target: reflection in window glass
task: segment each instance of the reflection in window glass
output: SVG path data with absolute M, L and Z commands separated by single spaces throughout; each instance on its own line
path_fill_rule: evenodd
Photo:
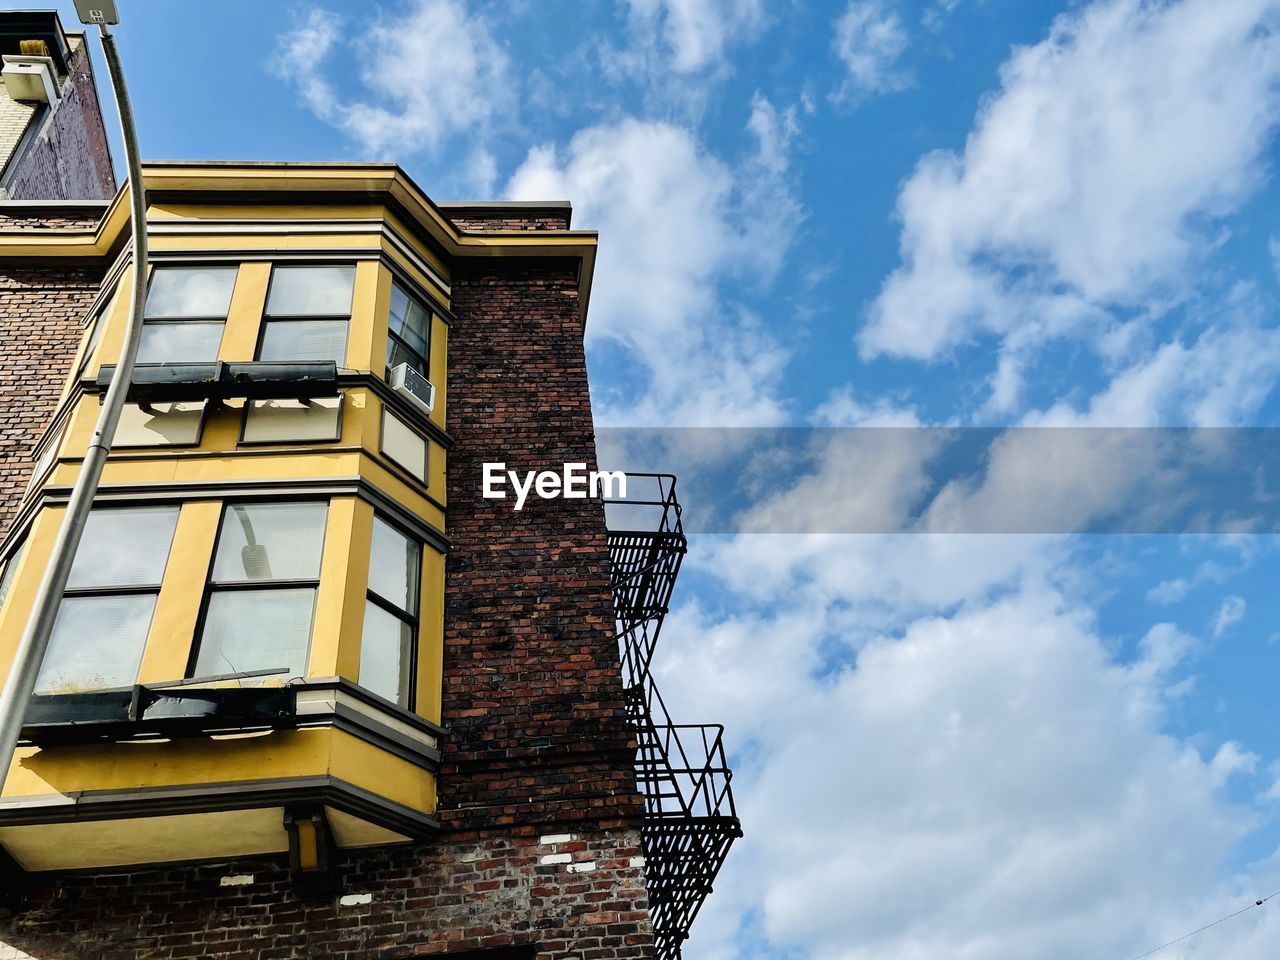
M 298 321 L 294 320 L 270 320 L 265 325 L 259 359 L 265 361 L 289 362 L 331 360 L 341 367 L 345 362 L 347 338 L 347 320 Z
M 375 517 L 373 532 L 369 589 L 407 613 L 416 613 L 417 592 L 420 546 L 379 517 Z
M 417 613 L 422 548 L 420 543 L 408 537 L 379 517 L 375 516 L 372 543 L 368 593 L 365 612 L 359 681 L 362 686 L 403 706 L 411 706 L 414 663 L 414 641 L 417 631 Z
M 318 578 L 328 503 L 319 502 L 231 504 L 225 509 L 213 571 L 213 581 L 219 583 L 270 580 L 298 580 Z
M 37 682 L 37 692 L 62 693 L 125 686 L 135 682 L 179 514 L 176 506 L 97 509 L 89 514 Z
M 276 266 L 273 271 L 266 313 L 270 316 L 348 316 L 351 311 L 354 274 L 354 265 L 332 266 Z
M 315 594 L 315 588 L 292 588 L 260 590 L 216 590 L 210 597 L 195 670 L 196 677 L 284 668 L 283 676 L 305 676 Z
M 359 685 L 400 705 L 409 705 L 411 683 L 410 670 L 414 631 L 412 625 L 372 602 L 366 602 L 359 674 Z
M 8 560 L 4 565 L 3 571 L 0 575 L 0 610 L 2 610 L 12 585 L 18 567 L 26 548 L 25 541 L 13 552 Z
M 409 363 L 411 367 L 426 376 L 428 369 L 429 341 L 431 317 L 431 312 L 416 299 L 411 297 L 398 283 L 393 284 L 387 350 L 387 364 L 388 370 L 402 363 Z
M 217 359 L 224 326 L 223 322 L 203 322 L 182 321 L 178 322 L 149 322 L 144 324 L 136 363 L 145 364 L 152 363 L 211 362 Z
M 81 376 L 92 361 L 103 332 L 109 320 L 121 290 L 121 286 L 118 282 L 103 307 L 95 314 L 89 325 L 90 329 L 89 337 L 84 350 L 77 373 L 77 379 Z
M 135 682 L 156 600 L 155 593 L 134 595 L 68 596 L 62 601 L 35 688 L 37 693 L 67 693 L 132 685 Z
M 146 318 L 225 318 L 229 309 L 230 301 L 237 274 L 237 266 L 222 267 L 160 267 L 153 271 L 146 307 Z
M 94 509 L 89 516 L 68 579 L 68 589 L 123 586 L 160 586 L 177 521 L 178 509 L 172 506 Z
M 225 507 L 212 572 L 207 607 L 194 668 L 195 677 L 270 670 L 289 676 L 305 675 L 328 503 L 320 502 L 230 504 Z

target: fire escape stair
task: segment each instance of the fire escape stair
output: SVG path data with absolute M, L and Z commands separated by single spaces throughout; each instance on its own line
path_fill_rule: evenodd
M 645 508 L 660 515 L 655 529 L 610 529 L 608 536 L 620 658 L 624 680 L 626 714 L 637 739 L 636 781 L 646 804 L 642 832 L 650 910 L 658 960 L 680 960 L 682 945 L 734 841 L 742 832 L 730 789 L 731 773 L 726 761 L 720 726 L 674 724 L 651 675 L 651 661 L 687 544 L 680 523 L 680 508 L 675 496 L 674 476 L 628 474 L 628 481 L 652 480 L 658 491 L 656 499 L 628 499 L 617 503 Z

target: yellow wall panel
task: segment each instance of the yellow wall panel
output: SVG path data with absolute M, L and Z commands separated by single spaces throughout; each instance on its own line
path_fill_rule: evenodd
M 445 556 L 428 545 L 423 551 L 418 642 L 418 658 L 416 684 L 417 701 L 415 705 L 416 713 L 435 723 L 441 723 L 441 701 L 442 695 Z
M 153 683 L 177 680 L 185 677 L 223 505 L 217 501 L 198 501 L 185 503 L 180 512 L 163 584 L 156 605 L 138 677 L 139 683 Z
M 308 668 L 309 676 L 342 676 L 354 681 L 359 673 L 359 638 L 362 626 L 364 593 L 367 581 L 373 512 L 370 505 L 353 497 L 337 497 L 330 501 L 321 569 L 321 581 L 317 595 Z
M 6 676 L 10 667 L 51 553 L 53 544 L 65 512 L 63 507 L 43 509 L 36 517 L 28 534 L 25 549 L 11 585 L 9 596 L 0 615 L 0 676 Z
M 264 311 L 271 268 L 269 262 L 247 262 L 240 265 L 228 312 L 227 321 L 218 355 L 221 360 L 232 362 L 251 361 L 255 359 L 260 322 Z
M 351 321 L 349 326 L 348 349 L 346 366 L 351 369 L 381 373 L 385 365 L 386 313 L 389 308 L 389 284 L 385 283 L 382 276 L 386 271 L 376 261 L 363 261 L 356 264 Z
M 4 797 L 67 793 L 88 789 L 120 790 L 169 785 L 184 785 L 324 774 L 328 768 L 332 729 L 307 728 L 235 736 L 195 737 L 169 741 L 135 741 L 130 743 L 67 745 L 45 748 L 23 747 L 18 750 L 4 790 Z
M 443 430 L 446 425 L 448 324 L 437 315 L 433 314 L 430 338 L 429 378 L 436 388 L 436 398 L 431 415 L 432 421 Z

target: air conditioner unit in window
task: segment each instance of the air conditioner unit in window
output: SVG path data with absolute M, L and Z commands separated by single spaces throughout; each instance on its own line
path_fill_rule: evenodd
M 391 388 L 427 415 L 433 410 L 435 397 L 435 389 L 432 383 L 406 363 L 401 363 L 390 370 L 389 381 Z

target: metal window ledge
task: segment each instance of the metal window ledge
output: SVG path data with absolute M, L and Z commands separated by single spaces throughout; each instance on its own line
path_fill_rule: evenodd
M 136 366 L 126 400 L 139 403 L 243 398 L 248 399 L 304 399 L 338 395 L 337 366 L 333 361 L 285 363 L 273 362 L 231 362 L 217 361 L 206 363 L 141 364 Z M 86 388 L 96 392 L 105 392 L 114 377 L 115 366 L 102 366 L 97 379 L 88 381 Z
M 42 746 L 153 738 L 172 738 L 229 730 L 241 731 L 293 725 L 296 721 L 296 690 L 284 687 L 219 688 L 184 686 L 153 687 L 138 685 L 126 688 L 61 694 L 37 694 L 31 699 L 21 734 L 23 743 Z

